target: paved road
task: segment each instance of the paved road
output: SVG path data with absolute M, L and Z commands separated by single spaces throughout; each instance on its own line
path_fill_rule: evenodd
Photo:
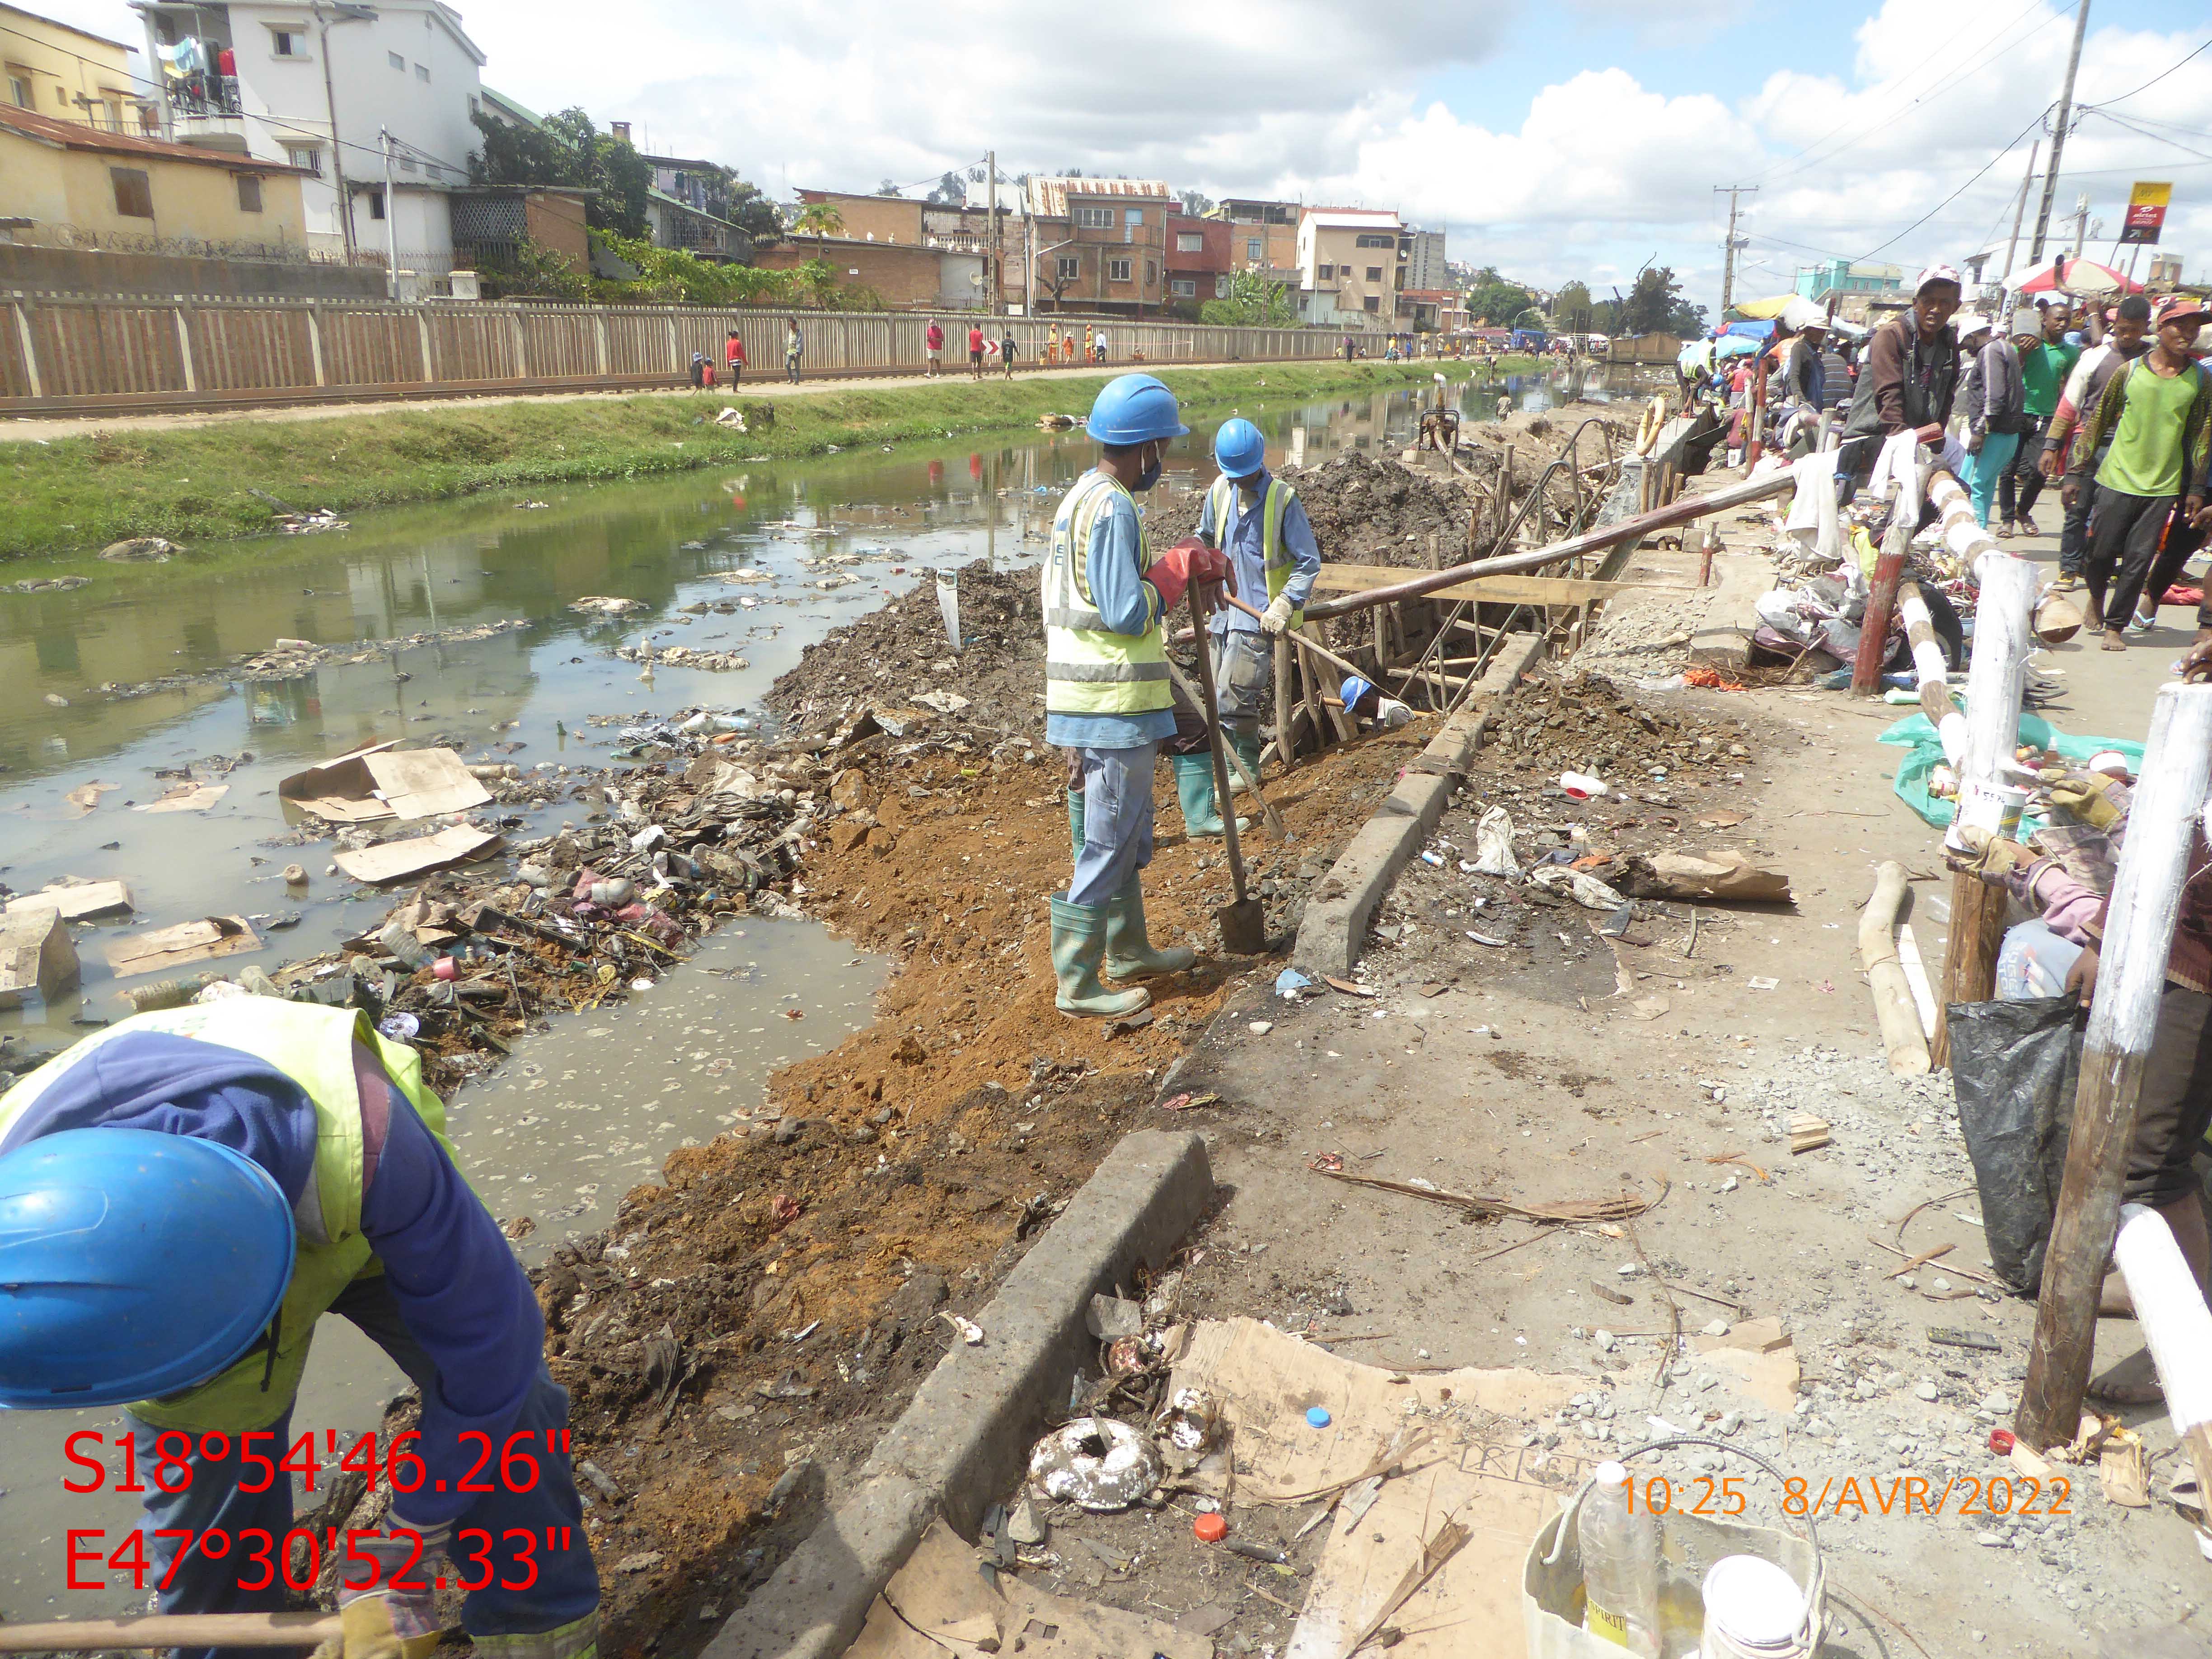
M 2194 641 L 2195 607 L 2168 605 L 2160 611 L 2160 626 L 2146 636 L 2129 640 L 2125 653 L 2108 653 L 2086 634 L 2061 647 L 2048 648 L 2036 659 L 2037 667 L 2062 677 L 2069 690 L 2057 703 L 2042 711 L 2053 724 L 2070 733 L 2142 739 L 2147 731 L 2151 702 L 2159 687 L 2171 681 L 2170 667 Z M 1999 544 L 2006 550 L 2045 566 L 2050 577 L 2057 574 L 2058 511 L 2055 496 L 2047 494 L 2036 515 L 2053 533 Z M 2086 605 L 2086 593 L 2075 596 Z

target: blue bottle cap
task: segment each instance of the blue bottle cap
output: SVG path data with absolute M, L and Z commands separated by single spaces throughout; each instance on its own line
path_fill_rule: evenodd
M 1305 1416 L 1310 1425 L 1317 1428 L 1328 1426 L 1332 1420 L 1330 1413 L 1324 1407 L 1316 1406 L 1308 1408 Z

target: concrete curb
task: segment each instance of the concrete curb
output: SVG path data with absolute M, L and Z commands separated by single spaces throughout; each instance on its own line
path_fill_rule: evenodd
M 1095 1347 L 1085 1323 L 1091 1294 L 1127 1282 L 1138 1263 L 1161 1264 L 1210 1203 L 1214 1187 L 1204 1142 L 1197 1134 L 1144 1130 L 1125 1137 L 1010 1274 L 978 1320 L 988 1337 L 979 1347 L 955 1346 L 939 1363 L 861 1470 L 854 1491 L 710 1640 L 702 1659 L 835 1659 L 858 1635 L 869 1607 L 939 1512 L 962 1532 L 973 1534 L 987 1505 L 1001 1497 L 1024 1466 L 1030 1444 L 1054 1410 L 1065 1410 L 1069 1379 Z
M 1749 664 L 1753 633 L 1760 623 L 1755 603 L 1775 586 L 1776 562 L 1766 554 L 1722 552 L 1714 558 L 1714 587 L 1705 611 L 1709 624 L 1692 634 L 1686 653 L 1689 662 L 1726 671 L 1741 670 Z
M 1501 651 L 1475 687 L 1467 705 L 1448 720 L 1422 752 L 1420 770 L 1408 769 L 1310 896 L 1298 933 L 1292 959 L 1307 969 L 1342 977 L 1352 972 L 1371 915 L 1401 870 L 1434 830 L 1460 772 L 1478 745 L 1491 709 L 1543 657 L 1543 639 L 1534 635 Z

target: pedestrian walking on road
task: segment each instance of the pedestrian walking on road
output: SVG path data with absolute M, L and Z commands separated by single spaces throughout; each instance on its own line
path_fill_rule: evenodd
M 795 317 L 787 317 L 787 333 L 785 343 L 785 356 L 787 381 L 796 384 L 800 380 L 800 366 L 804 347 L 803 337 Z
M 943 326 L 939 319 L 933 318 L 928 324 L 925 332 L 926 361 L 926 378 L 936 378 L 941 374 L 945 336 Z
M 2162 299 L 2155 311 L 2156 342 L 2150 351 L 2112 375 L 2081 435 L 2062 493 L 2069 504 L 2092 487 L 2096 490 L 2085 577 L 2091 598 L 2090 628 L 2102 627 L 2106 650 L 2124 650 L 2121 632 L 2135 617 L 2135 605 L 2160 551 L 2160 537 L 2179 500 L 2185 518 L 2201 528 L 2204 521 L 2207 464 L 2212 460 L 2212 380 L 2194 360 L 2191 351 L 2207 313 L 2204 302 L 2185 294 Z M 2110 434 L 2110 448 L 2092 473 L 2090 459 Z
M 2149 304 L 2143 295 L 2126 295 L 2109 320 L 2097 325 L 2103 339 L 2082 348 L 2063 386 L 2046 437 L 2042 471 L 2047 483 L 2062 483 L 2082 427 L 2115 373 L 2148 349 Z M 2063 495 L 2057 591 L 2070 592 L 2081 588 L 2087 560 L 2094 490 L 2085 489 L 2069 500 Z M 2092 471 L 2102 462 L 2101 453 L 2088 457 Z
M 2041 312 L 2035 343 L 2022 348 L 2021 361 L 2025 411 L 2032 425 L 2022 435 L 2014 462 L 1999 480 L 2000 535 L 2040 533 L 2032 513 L 2044 485 L 2043 453 L 2061 392 L 2081 349 L 2065 342 L 2068 313 L 2063 306 L 2053 306 Z
M 1084 332 L 1084 361 L 1088 363 L 1097 360 L 1096 336 L 1093 325 L 1087 323 Z
M 728 383 L 733 387 L 738 383 L 742 372 L 748 365 L 745 349 L 738 331 L 733 328 L 727 331 L 726 344 L 726 373 Z
M 967 344 L 972 379 L 979 380 L 982 378 L 985 341 L 985 337 L 980 323 L 973 323 L 968 331 Z
M 1014 333 L 1009 323 L 1003 326 L 1002 338 L 1000 343 L 1000 349 L 1003 377 L 1010 381 L 1013 377 L 1017 345 Z
M 1963 384 L 1963 411 L 1968 425 L 1964 444 L 1967 453 L 1966 477 L 1977 522 L 1984 531 L 1989 527 L 2000 477 L 2009 469 L 2027 421 L 2019 359 L 2014 344 L 1996 325 L 1977 316 L 1960 319 L 1957 326 L 1966 365 Z
M 1224 556 L 1194 538 L 1154 554 L 1133 495 L 1158 483 L 1167 443 L 1187 434 L 1172 391 L 1151 374 L 1126 374 L 1110 381 L 1096 399 L 1086 426 L 1101 454 L 1059 503 L 1041 575 L 1046 641 L 1047 741 L 1068 754 L 1070 828 L 1076 860 L 1067 890 L 1048 898 L 1057 1008 L 1071 1017 L 1116 1018 L 1136 1012 L 1152 1000 L 1142 986 L 1115 992 L 1101 986 L 1100 972 L 1121 981 L 1180 972 L 1195 961 L 1188 948 L 1154 949 L 1147 939 L 1139 872 L 1150 861 L 1153 845 L 1153 777 L 1160 744 L 1176 730 L 1164 638 L 1191 583 L 1220 582 L 1229 569 Z
M 1108 332 L 1103 327 L 1097 329 L 1095 340 L 1096 350 L 1096 360 L 1102 364 L 1109 361 L 1109 351 Z

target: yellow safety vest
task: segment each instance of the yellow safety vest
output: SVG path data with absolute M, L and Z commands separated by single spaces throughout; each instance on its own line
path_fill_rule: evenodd
M 0 1105 L 0 1137 L 64 1073 L 124 1034 L 150 1031 L 204 1041 L 251 1054 L 284 1073 L 307 1092 L 317 1112 L 319 1139 L 313 1178 L 294 1207 L 296 1243 L 294 1267 L 276 1319 L 276 1352 L 260 1345 L 210 1380 L 159 1401 L 138 1401 L 128 1409 L 156 1427 L 236 1433 L 265 1427 L 289 1408 L 303 1373 L 316 1322 L 352 1280 L 381 1270 L 361 1231 L 365 1147 L 351 1045 L 359 1041 L 371 1050 L 447 1151 L 443 1103 L 422 1085 L 416 1051 L 381 1037 L 363 1012 L 252 996 L 134 1015 L 86 1039 L 24 1077 Z
M 1108 629 L 1094 602 L 1086 569 L 1091 532 L 1116 495 L 1135 506 L 1125 488 L 1095 470 L 1084 475 L 1064 497 L 1055 515 L 1049 552 L 1042 568 L 1042 602 L 1047 636 L 1047 708 L 1049 713 L 1131 715 L 1171 708 L 1172 696 L 1163 627 L 1158 623 L 1141 635 L 1121 635 Z M 1139 519 L 1139 569 L 1149 570 L 1154 558 Z
M 1269 604 L 1280 595 L 1296 567 L 1282 538 L 1282 526 L 1289 502 L 1295 498 L 1295 493 L 1284 481 L 1271 477 L 1262 501 L 1262 562 Z M 1238 520 L 1242 494 L 1231 478 L 1219 475 L 1209 490 L 1216 546 L 1225 554 L 1230 550 L 1231 530 Z M 1292 611 L 1290 626 L 1295 629 L 1303 626 L 1303 607 Z

